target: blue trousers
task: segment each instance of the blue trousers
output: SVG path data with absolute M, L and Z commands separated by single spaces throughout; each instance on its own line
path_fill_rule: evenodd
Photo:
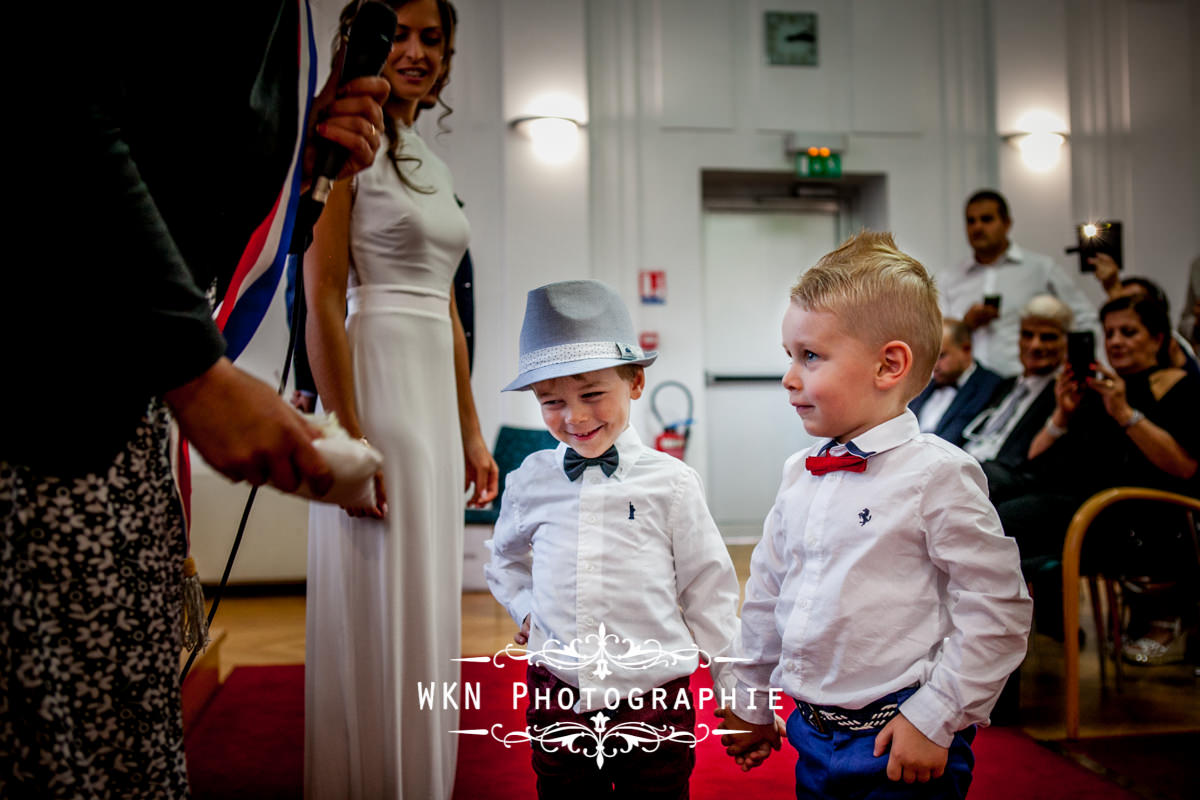
M 940 778 L 924 783 L 907 783 L 889 780 L 886 773 L 889 756 L 887 752 L 877 758 L 873 754 L 875 738 L 880 730 L 850 732 L 833 730 L 824 734 L 817 731 L 794 710 L 787 722 L 788 741 L 799 751 L 796 769 L 796 797 L 802 800 L 808 798 L 842 798 L 846 800 L 898 800 L 902 798 L 920 798 L 924 800 L 960 800 L 965 797 L 971 781 L 974 758 L 970 745 L 975 735 L 974 725 L 956 735 L 950 747 L 945 772 Z M 902 703 L 913 690 L 897 692 L 897 701 Z

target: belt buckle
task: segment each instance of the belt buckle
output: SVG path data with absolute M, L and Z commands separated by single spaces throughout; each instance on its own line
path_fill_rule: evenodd
M 810 704 L 802 701 L 796 700 L 796 706 L 802 717 L 807 722 L 816 730 L 823 735 L 829 733 L 828 729 L 826 728 L 818 710 Z

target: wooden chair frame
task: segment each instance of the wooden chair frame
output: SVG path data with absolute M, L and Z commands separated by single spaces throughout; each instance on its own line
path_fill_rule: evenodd
M 1077 637 L 1068 633 L 1079 630 L 1079 597 L 1080 559 L 1083 541 L 1093 521 L 1103 510 L 1116 503 L 1129 500 L 1148 500 L 1170 503 L 1188 510 L 1189 524 L 1195 525 L 1190 512 L 1200 512 L 1200 499 L 1180 494 L 1140 487 L 1117 487 L 1099 492 L 1084 502 L 1076 512 L 1068 528 L 1062 556 L 1063 604 L 1064 629 L 1068 634 L 1064 636 L 1066 685 L 1065 722 L 1067 739 L 1079 738 L 1079 642 Z

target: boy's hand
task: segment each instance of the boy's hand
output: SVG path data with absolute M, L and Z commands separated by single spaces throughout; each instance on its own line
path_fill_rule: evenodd
M 520 629 L 513 637 L 515 643 L 522 646 L 528 643 L 530 627 L 530 615 L 527 615 L 524 619 Z
M 726 734 L 721 737 L 721 744 L 726 747 L 726 751 L 745 772 L 762 764 L 769 755 L 772 749 L 777 750 L 781 748 L 780 732 L 775 721 L 768 724 L 752 724 L 741 719 L 731 709 L 722 708 L 714 711 L 714 716 L 725 720 L 724 727 L 733 730 L 743 730 L 749 732 L 737 734 Z
M 897 714 L 880 732 L 875 739 L 874 755 L 878 757 L 891 748 L 886 773 L 891 781 L 903 781 L 907 783 L 920 782 L 924 783 L 942 776 L 947 762 L 948 749 L 932 742 L 901 714 Z

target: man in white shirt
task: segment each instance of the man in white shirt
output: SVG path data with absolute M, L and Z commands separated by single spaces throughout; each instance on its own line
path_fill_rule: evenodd
M 1077 329 L 1099 330 L 1096 309 L 1067 273 L 1048 256 L 1023 249 L 1008 238 L 1012 223 L 1006 199 L 996 191 L 984 189 L 974 193 L 967 201 L 965 214 L 967 238 L 973 251 L 972 257 L 937 277 L 945 315 L 961 318 L 972 332 L 976 360 L 1003 376 L 1014 376 L 1022 371 L 1017 355 L 1017 339 L 1020 311 L 1037 294 L 1055 295 L 1072 309 Z
M 910 402 L 909 407 L 917 415 L 921 432 L 934 434 L 956 445 L 963 443 L 963 432 L 969 422 L 987 406 L 1002 378 L 973 359 L 971 333 L 964 323 L 954 318 L 944 318 L 942 343 L 931 381 L 919 395 Z
M 1027 461 L 1029 445 L 1054 410 L 1054 380 L 1066 356 L 1067 335 L 1072 325 L 1072 312 L 1063 302 L 1050 295 L 1038 295 L 1028 303 L 1021 313 L 1019 355 L 1023 370 L 1022 375 L 1005 381 L 995 390 L 991 404 L 966 427 L 964 449 L 979 460 L 989 478 L 989 486 L 995 486 L 1003 473 L 1016 469 Z

